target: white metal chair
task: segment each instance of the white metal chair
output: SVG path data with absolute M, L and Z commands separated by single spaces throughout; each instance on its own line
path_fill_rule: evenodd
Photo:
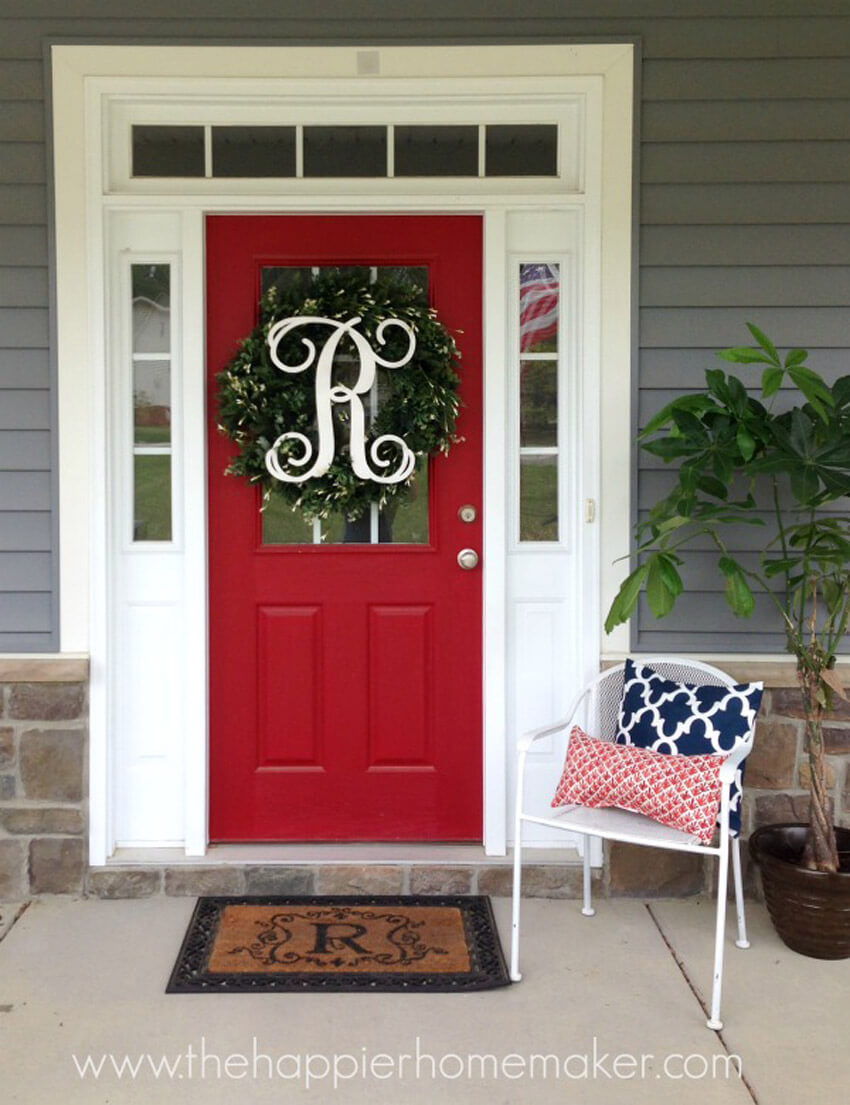
M 519 958 L 522 840 L 523 825 L 530 823 L 566 830 L 583 836 L 583 915 L 592 917 L 590 837 L 718 857 L 718 873 L 713 982 L 710 1017 L 706 1023 L 711 1030 L 722 1029 L 720 1014 L 729 854 L 731 849 L 738 929 L 737 947 L 748 948 L 743 896 L 739 839 L 729 832 L 730 788 L 736 772 L 752 748 L 754 732 L 750 731 L 723 763 L 720 773 L 722 792 L 716 843 L 704 845 L 694 836 L 663 825 L 644 816 L 616 808 L 564 807 L 545 817 L 524 812 L 524 786 L 526 759 L 535 741 L 566 730 L 565 751 L 573 725 L 580 725 L 588 734 L 613 742 L 616 736 L 619 706 L 624 682 L 624 664 L 620 664 L 597 675 L 579 695 L 566 719 L 524 735 L 518 745 L 518 759 L 512 908 L 511 979 L 520 981 Z M 657 657 L 639 660 L 670 680 L 694 684 L 734 686 L 735 680 L 716 668 L 688 659 Z M 547 802 L 555 792 L 556 775 Z

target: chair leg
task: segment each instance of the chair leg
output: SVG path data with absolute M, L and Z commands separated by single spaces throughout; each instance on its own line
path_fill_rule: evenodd
M 585 834 L 583 837 L 584 844 L 583 849 L 583 903 L 582 914 L 589 917 L 595 915 L 595 910 L 592 905 L 591 892 L 591 871 L 590 856 L 591 838 Z
M 743 949 L 751 947 L 747 935 L 742 876 L 740 849 L 740 841 L 738 837 L 730 838 L 737 918 L 738 934 L 736 946 Z
M 522 843 L 521 838 L 522 826 L 521 817 L 517 816 L 514 849 L 512 899 L 512 920 L 510 976 L 512 981 L 519 982 L 522 977 L 519 968 L 520 909 L 521 889 L 521 853 Z
M 706 1023 L 708 1028 L 719 1031 L 723 1026 L 720 1016 L 726 914 L 727 910 L 726 898 L 727 894 L 729 847 L 723 847 L 720 852 L 718 876 L 714 958 L 711 1014 Z

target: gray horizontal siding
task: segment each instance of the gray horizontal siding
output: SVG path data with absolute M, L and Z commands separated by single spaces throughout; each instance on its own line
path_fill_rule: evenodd
M 44 266 L 48 264 L 47 233 L 45 226 L 25 226 L 3 225 L 0 221 L 0 265 L 9 266 Z
M 3 389 L 0 393 L 0 429 L 9 430 L 27 430 L 50 429 L 50 411 L 49 394 L 46 390 L 22 389 Z
M 781 267 L 812 264 L 821 266 L 844 265 L 850 255 L 850 225 L 754 225 L 706 226 L 696 224 L 692 226 L 644 226 L 642 230 L 640 256 L 642 266 L 670 265 L 679 266 L 732 265 L 742 267 L 770 265 Z
M 716 353 L 717 346 L 712 348 L 666 349 L 645 349 L 641 351 L 639 363 L 643 392 L 647 393 L 656 388 L 669 388 L 684 389 L 700 386 L 704 381 L 704 372 L 706 368 L 722 367 L 728 370 L 733 366 L 719 362 Z M 850 374 L 850 360 L 847 349 L 818 349 L 810 354 L 809 365 L 824 375 L 833 377 Z M 735 366 L 734 370 L 743 378 L 750 380 L 760 380 L 759 366 Z M 744 335 L 737 343 L 745 344 L 748 335 Z
M 46 267 L 23 267 L 0 267 L 0 308 L 11 307 L 42 307 L 47 302 L 48 290 L 48 271 Z
M 649 142 L 759 141 L 804 140 L 846 140 L 848 136 L 847 100 L 801 101 L 786 99 L 780 100 L 719 101 L 715 102 L 658 102 L 646 104 L 642 113 L 643 137 Z
M 790 266 L 782 268 L 755 265 L 748 268 L 725 266 L 706 267 L 684 266 L 647 269 L 640 284 L 640 301 L 644 307 L 680 307 L 699 303 L 707 307 L 748 305 L 754 307 L 793 307 L 808 306 L 845 307 L 850 301 L 850 266 Z M 0 269 L 0 303 L 2 299 L 3 280 Z
M 0 349 L 0 389 L 16 389 L 29 388 L 48 389 L 50 377 L 48 351 L 44 349 Z
M 0 184 L 0 209 L 3 213 L 4 223 L 14 225 L 44 225 L 46 209 L 46 186 L 42 184 Z
M 22 510 L 49 511 L 52 505 L 49 473 L 37 471 L 5 471 L 0 474 L 0 511 L 12 511 L 17 512 Z
M 318 0 L 298 14 L 274 5 L 260 11 L 252 0 L 150 0 L 136 11 L 108 0 L 5 0 L 0 20 L 0 595 L 17 601 L 0 607 L 0 649 L 41 649 L 55 639 L 54 604 L 43 587 L 53 546 L 49 471 L 51 408 L 47 345 L 47 251 L 42 53 L 45 38 L 121 42 L 146 39 L 196 44 L 333 42 L 498 42 L 640 37 L 643 57 L 641 123 L 639 382 L 638 418 L 680 390 L 700 386 L 704 368 L 716 363 L 713 350 L 747 341 L 746 320 L 763 325 L 780 343 L 810 346 L 813 365 L 830 374 L 844 370 L 850 345 L 850 155 L 850 4 L 843 0 L 716 0 L 552 0 L 526 0 L 519 14 L 515 0 L 438 0 L 405 8 L 386 0 Z M 781 650 L 783 641 L 762 609 L 751 623 L 738 622 L 726 613 L 707 549 L 687 568 L 691 593 L 667 623 L 657 623 L 642 606 L 636 621 L 635 646 L 664 650 Z M 634 463 L 643 512 L 669 476 L 645 455 Z M 740 526 L 729 537 L 736 550 L 758 550 L 764 532 Z
M 0 513 L 0 551 L 52 551 L 51 515 L 49 511 L 25 511 L 10 509 Z
M 641 346 L 646 347 L 664 347 L 685 348 L 690 345 L 706 348 L 719 345 L 717 339 L 721 339 L 722 346 L 749 343 L 751 338 L 744 325 L 749 320 L 755 322 L 781 346 L 826 347 L 850 347 L 850 310 L 832 307 L 760 307 L 757 319 L 748 307 L 675 307 L 671 308 L 644 308 L 640 320 Z
M 48 313 L 46 308 L 0 308 L 0 345 L 4 348 L 47 348 L 49 339 L 48 322 Z
M 41 183 L 46 180 L 46 153 L 42 143 L 6 143 L 3 149 L 3 155 L 0 159 L 0 182 Z M 5 63 L 0 60 L 0 72 Z
M 43 430 L 8 430 L 0 435 L 0 479 L 5 471 L 50 471 L 50 437 L 49 428 Z M 2 569 L 0 569 L 0 586 L 2 586 Z M 0 391 L 0 405 L 4 393 Z
M 4 633 L 10 632 L 9 627 L 14 626 L 17 633 L 33 633 L 42 634 L 49 633 L 51 628 L 51 595 L 40 592 L 0 593 L 0 627 Z
M 771 224 L 837 224 L 850 221 L 850 183 L 773 183 L 686 183 L 645 185 L 642 189 L 642 215 L 645 222 L 652 225 Z
M 0 653 L 39 653 L 56 651 L 55 638 L 52 632 L 38 633 L 8 633 L 0 632 Z
M 51 571 L 52 559 L 49 553 L 15 552 L 0 552 L 0 579 L 3 590 L 11 592 L 36 593 L 49 593 L 51 589 Z
M 846 182 L 850 177 L 850 141 L 819 142 L 813 141 L 762 141 L 747 142 L 681 142 L 643 143 L 641 173 L 643 184 L 710 183 L 775 183 Z

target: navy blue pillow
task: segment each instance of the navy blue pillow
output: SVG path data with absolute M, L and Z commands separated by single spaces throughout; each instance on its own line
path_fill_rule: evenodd
M 618 719 L 617 743 L 673 754 L 729 754 L 745 741 L 754 727 L 763 692 L 763 683 L 741 684 L 733 687 L 685 684 L 669 680 L 651 668 L 628 659 L 625 663 L 623 692 Z M 743 775 L 742 763 L 730 788 L 730 832 L 736 836 L 740 834 Z

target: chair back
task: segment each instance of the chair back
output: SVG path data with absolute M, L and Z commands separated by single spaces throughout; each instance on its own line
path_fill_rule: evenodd
M 620 702 L 622 697 L 625 665 L 621 663 L 603 672 L 590 686 L 588 699 L 585 705 L 587 726 L 586 731 L 605 740 L 614 741 L 617 733 Z M 664 677 L 677 682 L 703 685 L 734 686 L 736 681 L 725 673 L 711 666 L 695 660 L 663 656 L 659 657 L 640 658 L 638 662 L 651 668 Z

